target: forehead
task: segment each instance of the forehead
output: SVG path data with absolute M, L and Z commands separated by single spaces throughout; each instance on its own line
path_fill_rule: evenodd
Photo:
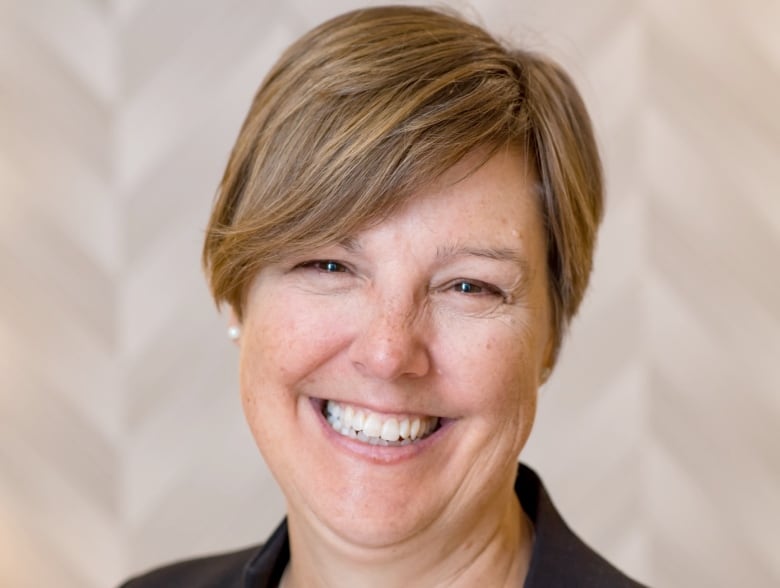
M 451 257 L 457 254 L 469 253 L 478 256 L 521 263 L 527 257 L 543 253 L 543 228 L 535 177 L 525 158 L 517 150 L 501 149 L 492 154 L 474 153 L 451 168 L 434 181 L 414 191 L 403 206 L 388 217 L 355 235 L 340 241 L 346 248 L 356 250 L 362 248 L 371 235 L 386 234 L 399 246 L 425 243 L 437 258 Z
M 415 209 L 417 214 L 430 216 L 436 226 L 449 218 L 466 224 L 463 228 L 466 236 L 473 231 L 484 235 L 483 226 L 488 225 L 495 229 L 501 229 L 499 237 L 521 238 L 542 230 L 540 207 L 537 195 L 537 182 L 532 166 L 528 165 L 526 157 L 517 149 L 503 148 L 489 154 L 479 151 L 472 153 L 429 184 L 417 190 L 411 195 L 408 206 Z

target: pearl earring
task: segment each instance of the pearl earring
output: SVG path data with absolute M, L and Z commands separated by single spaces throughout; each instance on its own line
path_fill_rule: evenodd
M 236 326 L 230 326 L 227 331 L 227 334 L 230 340 L 235 341 L 236 341 L 240 338 L 241 332 L 241 331 L 240 327 Z

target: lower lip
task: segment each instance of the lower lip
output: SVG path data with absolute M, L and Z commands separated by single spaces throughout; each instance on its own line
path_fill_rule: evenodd
M 327 438 L 340 448 L 356 456 L 375 464 L 388 465 L 400 463 L 411 460 L 429 449 L 443 439 L 452 421 L 442 419 L 437 430 L 425 438 L 407 445 L 393 446 L 370 445 L 342 435 L 334 430 L 326 420 L 322 412 L 322 400 L 311 398 L 311 405 Z

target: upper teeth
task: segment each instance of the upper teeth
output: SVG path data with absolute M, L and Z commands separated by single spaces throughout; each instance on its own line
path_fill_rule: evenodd
M 326 419 L 333 429 L 342 434 L 368 443 L 385 445 L 392 444 L 407 444 L 427 436 L 436 426 L 439 418 L 422 416 L 384 416 L 366 409 L 358 408 L 330 400 L 326 402 L 325 413 Z

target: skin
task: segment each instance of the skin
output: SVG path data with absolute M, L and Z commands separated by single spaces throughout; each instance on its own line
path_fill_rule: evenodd
M 480 154 L 474 153 L 417 194 L 395 215 L 343 242 L 262 269 L 248 291 L 240 343 L 240 377 L 242 404 L 254 438 L 286 497 L 292 557 L 283 581 L 288 586 L 518 586 L 526 574 L 533 534 L 513 491 L 517 458 L 531 431 L 542 373 L 550 361 L 553 341 L 541 217 L 532 191 L 533 179 L 520 152 L 502 149 L 474 171 Z M 321 415 L 322 399 L 331 399 L 387 414 L 431 415 L 441 417 L 442 427 L 427 439 L 403 448 L 366 446 L 333 433 Z

